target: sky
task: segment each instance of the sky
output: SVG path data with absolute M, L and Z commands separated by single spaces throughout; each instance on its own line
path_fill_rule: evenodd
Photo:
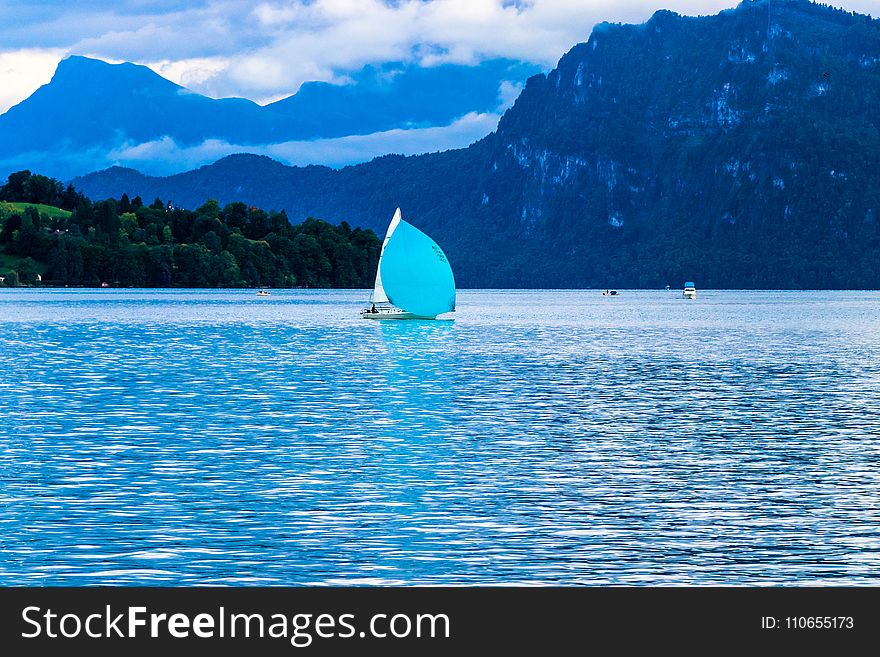
M 646 21 L 656 9 L 664 8 L 690 15 L 711 14 L 736 5 L 738 0 L 268 0 L 260 3 L 237 0 L 118 0 L 110 3 L 93 0 L 0 0 L 0 114 L 50 80 L 58 61 L 70 54 L 91 56 L 111 62 L 130 61 L 143 64 L 176 83 L 215 98 L 240 96 L 263 104 L 290 95 L 305 81 L 316 80 L 345 84 L 348 74 L 374 62 L 407 61 L 429 66 L 445 62 L 471 64 L 500 56 L 535 63 L 549 70 L 576 43 L 586 41 L 594 25 L 602 21 L 636 23 Z M 864 13 L 880 14 L 880 0 L 829 0 L 833 4 Z M 431 134 L 441 148 L 457 145 L 443 143 L 443 135 Z M 449 134 L 462 135 L 461 124 Z

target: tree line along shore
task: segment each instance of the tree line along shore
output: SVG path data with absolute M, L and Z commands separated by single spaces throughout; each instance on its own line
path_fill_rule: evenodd
M 312 217 L 294 226 L 283 211 L 268 211 L 235 201 L 222 207 L 211 199 L 195 210 L 182 209 L 157 198 L 148 205 L 139 197 L 93 201 L 58 180 L 24 170 L 10 175 L 0 191 L 0 286 L 162 287 L 269 287 L 366 288 L 372 286 L 382 242 L 373 231 L 350 227 L 346 222 L 335 225 Z

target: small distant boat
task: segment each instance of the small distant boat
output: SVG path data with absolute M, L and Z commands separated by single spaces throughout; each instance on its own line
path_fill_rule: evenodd
M 683 292 L 683 297 L 685 298 L 692 299 L 696 298 L 697 293 L 695 286 L 693 282 L 686 282 Z
M 255 294 L 259 297 L 263 297 L 270 296 L 270 292 L 266 290 L 260 290 Z
M 441 314 L 455 311 L 456 293 L 453 273 L 444 252 L 430 237 L 401 218 L 401 210 L 397 208 L 389 225 L 380 254 L 370 308 L 361 311 L 361 318 L 379 320 L 434 319 Z
M 615 290 L 607 290 L 607 289 L 601 293 L 604 296 L 617 296 L 620 294 Z

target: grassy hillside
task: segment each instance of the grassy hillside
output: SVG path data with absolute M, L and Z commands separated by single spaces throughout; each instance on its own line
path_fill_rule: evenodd
M 72 215 L 71 211 L 49 205 L 18 202 L 0 202 L 0 211 L 4 210 L 9 213 L 16 213 L 21 214 L 27 206 L 31 206 L 36 208 L 40 214 L 44 214 L 52 218 L 68 218 Z

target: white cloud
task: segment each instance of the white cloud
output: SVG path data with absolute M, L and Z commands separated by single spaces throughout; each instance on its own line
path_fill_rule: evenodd
M 203 89 L 202 93 L 209 88 L 213 81 L 228 68 L 229 63 L 228 59 L 221 57 L 181 59 L 176 61 L 164 60 L 146 62 L 147 66 L 163 77 L 189 89 Z M 209 91 L 206 95 L 212 95 Z
M 511 107 L 523 89 L 523 83 L 504 80 L 501 83 L 499 90 L 499 110 L 503 111 Z
M 343 72 L 354 70 L 368 63 L 403 60 L 430 66 L 450 62 L 470 65 L 489 58 L 504 57 L 531 62 L 550 68 L 575 44 L 586 40 L 595 24 L 602 21 L 643 22 L 659 7 L 656 0 L 534 0 L 516 5 L 499 0 L 402 0 L 394 5 L 378 0 L 270 0 L 255 7 L 250 15 L 267 39 L 240 57 L 232 58 L 226 73 L 230 87 L 251 98 L 284 92 L 292 93 L 306 80 L 338 81 Z M 738 0 L 667 0 L 662 6 L 685 13 L 713 13 L 735 5 Z
M 0 52 L 0 113 L 4 112 L 12 106 L 33 93 L 41 86 L 49 82 L 53 74 L 58 61 L 63 57 L 65 51 L 56 49 L 23 49 L 14 51 Z
M 363 162 L 388 153 L 411 155 L 466 147 L 496 129 L 500 116 L 496 114 L 484 114 L 470 113 L 448 126 L 406 130 L 398 129 L 365 135 L 356 135 L 339 138 L 310 141 L 288 142 L 267 147 L 265 154 L 285 162 L 298 165 L 319 164 L 336 167 L 356 162 Z
M 165 175 L 190 169 L 215 161 L 221 157 L 236 153 L 252 153 L 266 155 L 291 165 L 321 164 L 334 167 L 365 161 L 390 153 L 409 155 L 466 147 L 495 129 L 500 116 L 496 114 L 479 114 L 471 113 L 448 126 L 406 130 L 398 129 L 370 134 L 308 141 L 294 141 L 258 146 L 244 146 L 213 139 L 191 147 L 181 146 L 169 137 L 138 144 L 124 144 L 109 153 L 103 166 L 117 165 L 134 167 L 148 174 Z

